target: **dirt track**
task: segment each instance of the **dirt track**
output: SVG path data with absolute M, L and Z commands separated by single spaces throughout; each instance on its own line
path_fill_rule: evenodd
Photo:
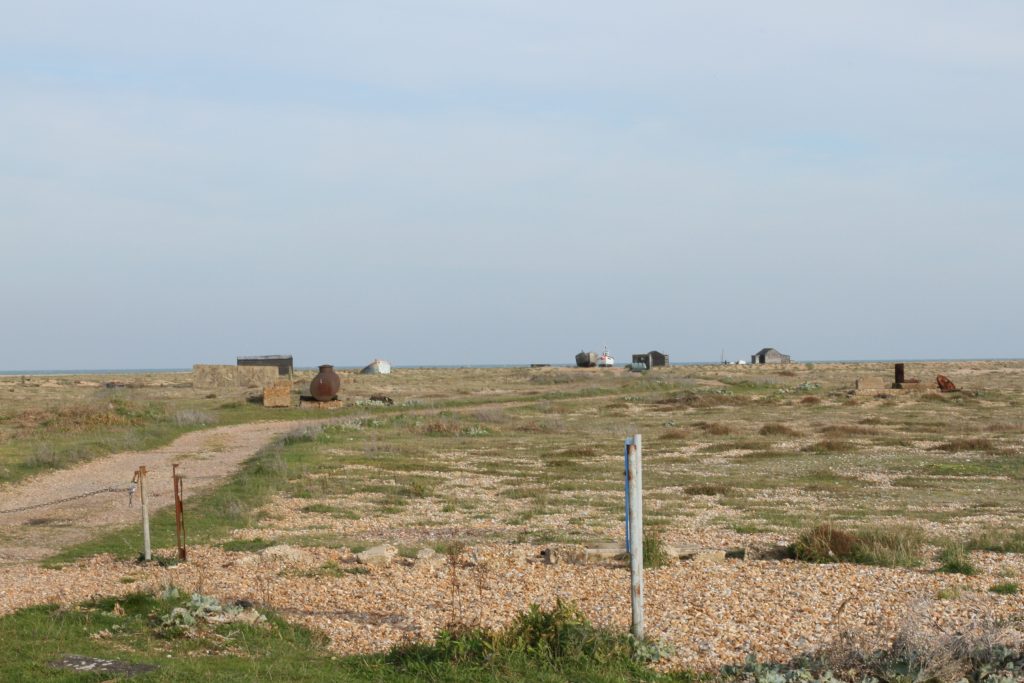
M 169 445 L 150 451 L 111 454 L 74 467 L 37 476 L 17 484 L 0 486 L 0 563 L 20 563 L 40 560 L 76 543 L 81 542 L 107 528 L 137 521 L 140 516 L 137 497 L 133 507 L 129 507 L 127 489 L 134 471 L 142 464 L 148 469 L 147 488 L 150 510 L 155 510 L 173 503 L 171 464 L 180 463 L 179 472 L 185 476 L 185 496 L 189 497 L 208 488 L 232 473 L 248 458 L 277 436 L 295 428 L 295 422 L 262 422 L 202 430 L 183 435 Z M 87 494 L 108 487 L 120 489 L 22 511 L 3 512 Z

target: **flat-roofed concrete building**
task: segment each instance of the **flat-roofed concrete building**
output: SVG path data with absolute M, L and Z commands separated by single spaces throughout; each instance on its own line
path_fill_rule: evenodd
M 291 377 L 293 370 L 293 357 L 290 355 L 267 355 L 263 356 L 243 356 L 237 357 L 237 366 L 264 366 L 275 367 L 278 371 L 279 376 L 284 377 Z

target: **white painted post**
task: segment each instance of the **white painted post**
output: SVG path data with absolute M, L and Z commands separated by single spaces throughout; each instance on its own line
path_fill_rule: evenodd
M 142 513 L 144 549 L 144 560 L 149 562 L 152 558 L 149 521 L 148 512 L 148 505 L 145 482 L 146 478 L 146 467 L 141 465 L 138 471 L 139 487 L 139 491 Z
M 632 617 L 632 635 L 639 640 L 644 639 L 643 568 L 643 525 L 642 502 L 642 448 L 641 435 L 637 434 L 626 441 L 627 455 L 627 482 L 629 543 Z

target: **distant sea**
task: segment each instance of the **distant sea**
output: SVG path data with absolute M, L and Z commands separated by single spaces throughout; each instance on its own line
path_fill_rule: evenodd
M 106 369 L 48 369 L 0 370 L 0 376 L 37 375 L 104 375 L 162 373 L 176 373 L 191 372 L 191 367 L 186 368 L 128 368 Z M 1020 361 L 1024 358 L 898 358 L 894 359 L 882 359 L 800 360 L 792 361 L 793 365 L 824 363 L 843 364 L 904 362 L 910 363 L 919 362 L 960 362 L 983 361 Z M 528 367 L 529 363 L 515 364 L 472 364 L 450 365 L 416 365 L 404 366 L 394 365 L 394 369 L 453 369 L 464 368 L 475 369 L 498 368 L 515 368 Z M 672 366 L 721 366 L 721 361 L 696 361 L 694 362 L 671 363 Z M 334 365 L 339 370 L 360 370 L 364 365 L 350 366 Z M 549 363 L 553 367 L 575 367 L 575 363 Z M 317 370 L 315 366 L 309 367 L 296 367 L 295 370 Z M 615 367 L 624 367 L 621 363 Z

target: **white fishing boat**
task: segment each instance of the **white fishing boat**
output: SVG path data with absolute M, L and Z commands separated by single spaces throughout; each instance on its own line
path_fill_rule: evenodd
M 596 363 L 598 367 L 613 367 L 615 362 L 613 357 L 609 354 L 606 346 L 603 352 L 598 358 Z

